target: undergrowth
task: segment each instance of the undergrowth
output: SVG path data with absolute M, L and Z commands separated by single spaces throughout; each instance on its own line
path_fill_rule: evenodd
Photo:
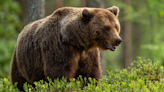
M 45 82 L 42 80 L 39 81 L 34 83 L 36 87 L 34 88 L 30 85 L 26 83 L 24 85 L 24 90 L 27 92 L 69 92 L 67 91 L 76 92 L 164 92 L 164 70 L 163 66 L 160 66 L 158 62 L 154 62 L 154 63 L 150 60 L 143 60 L 140 58 L 138 58 L 138 60 L 133 62 L 128 70 L 127 69 L 108 71 L 108 72 L 107 76 L 103 76 L 98 83 L 96 83 L 98 82 L 94 79 L 89 78 L 89 83 L 86 82 L 86 78 L 83 79 L 82 76 L 78 76 L 80 77 L 76 80 L 77 79 L 71 79 L 70 82 L 67 82 L 67 80 L 63 78 L 61 80 L 57 79 L 52 82 L 51 78 L 50 80 L 49 78 L 49 83 Z M 18 92 L 19 90 L 13 86 L 8 78 L 1 78 L 0 81 L 0 91 L 3 92 Z M 83 85 L 87 83 L 87 86 L 83 86 Z

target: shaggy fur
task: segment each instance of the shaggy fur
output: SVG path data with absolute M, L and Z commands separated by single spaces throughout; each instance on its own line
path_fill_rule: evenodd
M 91 77 L 99 80 L 101 76 L 101 69 L 99 60 L 100 60 L 99 52 L 98 47 L 104 50 L 110 49 L 111 50 L 115 50 L 115 46 L 119 45 L 121 41 L 119 34 L 120 30 L 120 26 L 119 22 L 117 18 L 119 10 L 116 6 L 107 9 L 93 8 L 77 8 L 67 7 L 61 8 L 55 11 L 51 15 L 47 17 L 31 23 L 24 27 L 24 28 L 21 32 L 18 37 L 13 56 L 11 63 L 11 73 L 12 83 L 18 82 L 17 87 L 21 90 L 23 90 L 23 83 L 27 82 L 28 83 L 33 85 L 34 81 L 43 80 L 47 81 L 47 77 L 54 79 L 58 78 L 62 78 L 62 76 L 68 77 L 68 81 L 71 78 L 77 78 L 80 74 L 84 77 Z

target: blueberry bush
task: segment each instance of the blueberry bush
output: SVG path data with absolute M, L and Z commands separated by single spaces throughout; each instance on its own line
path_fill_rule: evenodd
M 164 69 L 158 62 L 153 62 L 150 60 L 142 60 L 139 56 L 138 60 L 134 61 L 128 69 L 117 70 L 108 71 L 108 75 L 102 77 L 98 83 L 95 79 L 88 78 L 89 82 L 86 86 L 82 86 L 86 84 L 86 78 L 83 79 L 80 75 L 78 79 L 70 79 L 70 82 L 66 82 L 68 81 L 64 78 L 60 79 L 62 80 L 57 79 L 52 82 L 52 81 L 50 78 L 48 83 L 42 80 L 39 81 L 34 83 L 36 87 L 34 88 L 30 85 L 26 83 L 24 85 L 24 90 L 27 92 L 64 92 L 70 91 L 73 92 L 163 92 L 164 90 Z M 15 88 L 16 84 L 13 86 L 10 81 L 9 78 L 1 78 L 0 81 L 0 91 L 3 92 L 17 92 L 19 91 L 16 87 Z M 97 87 L 96 85 L 97 83 Z

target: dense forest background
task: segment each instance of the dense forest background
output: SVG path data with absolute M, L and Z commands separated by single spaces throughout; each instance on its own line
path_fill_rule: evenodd
M 132 61 L 136 59 L 138 55 L 144 59 L 149 59 L 155 62 L 159 61 L 161 65 L 164 65 L 164 9 L 164 0 L 128 0 L 45 0 L 45 5 L 44 3 L 45 11 L 45 16 L 49 15 L 55 10 L 58 8 L 66 6 L 75 7 L 97 7 L 106 8 L 110 7 L 114 5 L 119 7 L 120 9 L 119 19 L 121 24 L 121 32 L 120 34 L 123 40 L 123 42 L 121 46 L 116 48 L 118 49 L 114 52 L 109 51 L 103 52 L 101 54 L 102 59 L 101 59 L 103 70 L 104 76 L 106 70 L 112 70 L 117 69 L 126 68 L 130 66 Z M 0 0 L 0 78 L 7 77 L 9 77 L 10 67 L 10 63 L 18 35 L 25 25 L 26 25 L 27 17 L 26 11 L 28 6 L 26 4 L 26 0 Z

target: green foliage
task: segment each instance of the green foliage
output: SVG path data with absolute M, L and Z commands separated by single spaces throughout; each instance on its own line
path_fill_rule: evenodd
M 0 92 L 19 92 L 19 89 L 15 88 L 8 79 L 9 78 L 1 78 L 0 81 Z M 15 83 L 15 85 L 16 85 L 16 84 Z
M 129 68 L 129 71 L 126 69 L 110 71 L 108 71 L 108 75 L 101 78 L 102 79 L 98 82 L 94 79 L 89 78 L 89 82 L 86 87 L 82 85 L 86 85 L 86 78 L 82 80 L 82 76 L 79 76 L 79 79 L 75 80 L 74 78 L 69 81 L 71 82 L 67 82 L 67 81 L 64 77 L 60 80 L 58 79 L 54 80 L 54 82 L 53 83 L 51 79 L 47 79 L 49 80 L 49 83 L 45 82 L 42 80 L 39 81 L 34 83 L 36 87 L 37 88 L 34 88 L 30 85 L 26 83 L 24 84 L 24 88 L 26 92 L 43 92 L 52 91 L 57 92 L 55 91 L 62 92 L 72 91 L 75 92 L 163 92 L 164 90 L 164 67 L 159 65 L 158 61 L 153 63 L 151 60 L 142 60 L 139 56 L 138 60 L 133 62 L 131 68 Z M 7 78 L 2 78 L 4 79 L 0 79 L 0 91 L 3 92 L 7 92 L 11 91 L 14 92 L 18 92 L 18 89 L 13 87 Z M 97 82 L 97 86 L 96 85 Z
M 18 3 L 13 1 L 14 0 L 0 0 L 1 5 L 0 6 L 0 77 L 7 77 L 9 74 L 10 67 L 10 63 L 14 47 L 16 42 L 16 38 L 18 34 L 18 30 L 20 30 L 21 26 L 20 20 L 19 17 L 18 13 L 19 15 L 20 13 L 20 8 Z
M 122 91 L 122 92 L 126 91 L 131 92 L 140 92 L 147 91 L 145 92 L 156 91 L 154 92 L 164 91 L 163 86 L 164 88 L 164 79 L 163 81 L 164 75 L 164 70 L 163 66 L 159 66 L 159 62 L 153 62 L 149 60 L 142 60 L 140 57 L 138 60 L 133 62 L 131 68 L 128 69 L 130 70 L 129 73 L 127 69 L 126 69 L 111 71 L 107 73 L 109 73 L 107 77 L 104 77 L 104 82 L 109 82 L 107 83 L 111 84 L 111 88 L 114 88 L 110 90 L 114 91 L 117 90 L 118 92 Z
M 149 8 L 150 8 L 149 13 L 152 15 L 157 17 L 155 18 L 159 18 L 158 15 L 163 16 L 164 16 L 164 6 L 161 4 L 164 3 L 164 1 L 162 0 L 147 0 Z
M 0 3 L 1 3 L 0 10 L 0 17 L 1 15 L 0 20 L 0 25 L 1 23 L 0 28 L 0 37 L 11 38 L 13 37 L 13 34 L 16 38 L 17 34 L 17 29 L 20 28 L 20 20 L 18 15 L 20 12 L 20 8 L 18 4 L 19 3 L 14 2 L 11 0 L 1 0 Z
M 148 12 L 146 13 L 148 14 L 144 15 L 148 17 L 146 18 L 148 23 L 148 25 L 145 25 L 149 27 L 145 30 L 149 35 L 149 39 L 146 40 L 148 41 L 140 46 L 140 47 L 143 51 L 144 52 L 148 53 L 143 56 L 150 57 L 150 59 L 155 60 L 153 61 L 160 60 L 158 61 L 162 64 L 163 63 L 164 55 L 164 46 L 163 48 L 164 43 L 163 40 L 164 38 L 162 34 L 164 34 L 163 28 L 164 28 L 163 26 L 164 20 L 163 21 L 164 17 L 164 6 L 161 4 L 164 3 L 164 1 L 162 0 L 144 0 L 146 4 L 146 5 L 145 9 L 146 8 Z M 147 35 L 146 37 L 148 37 Z

